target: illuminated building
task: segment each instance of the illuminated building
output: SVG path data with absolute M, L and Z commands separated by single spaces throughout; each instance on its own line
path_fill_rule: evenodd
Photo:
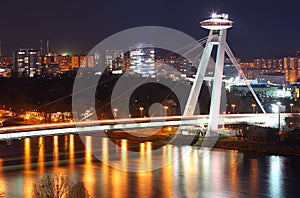
M 2 72 L 1 71 L 1 76 L 4 77 L 11 77 L 12 71 L 13 60 L 12 57 L 0 56 L 0 69 L 4 69 L 6 71 Z
M 254 59 L 253 62 L 246 62 L 240 63 L 240 65 L 247 79 L 256 79 L 258 75 L 265 75 L 281 72 L 283 75 L 285 72 L 283 68 L 283 59 L 272 59 L 256 58 L 258 59 Z
M 48 54 L 47 55 L 43 57 L 43 64 L 47 64 L 45 65 L 52 64 L 58 64 L 57 59 L 57 55 L 55 54 L 50 54 L 52 53 Z
M 282 85 L 286 84 L 286 80 L 285 75 L 279 72 L 275 73 L 271 73 L 264 75 L 259 75 L 257 76 L 257 80 L 259 83 L 263 83 L 272 84 Z
M 224 62 L 224 71 L 223 73 L 226 78 L 238 77 L 239 76 L 238 72 L 236 68 L 229 58 L 226 58 Z M 237 59 L 237 62 L 240 63 L 240 59 Z
M 80 56 L 72 56 L 71 59 L 71 63 L 72 67 L 70 68 L 74 69 L 79 68 L 80 64 Z
M 58 65 L 60 70 L 64 72 L 71 70 L 72 63 L 71 62 L 71 56 L 67 55 L 59 55 L 58 57 L 57 55 L 57 59 Z
M 3 68 L 7 67 L 8 66 L 13 64 L 13 60 L 12 57 L 2 56 L 0 56 L 0 67 Z
M 123 69 L 124 67 L 124 58 L 123 51 L 121 50 L 106 50 L 105 55 L 106 62 L 106 66 L 108 67 L 110 71 L 114 71 L 116 70 Z
M 286 77 L 286 81 L 289 82 L 295 82 L 297 81 L 298 73 L 298 58 L 296 57 L 284 57 L 284 70 Z
M 252 62 L 242 62 L 244 63 L 240 63 L 240 66 L 247 79 L 255 79 L 256 77 L 259 73 L 257 69 L 257 68 L 254 67 L 254 63 Z
M 13 53 L 13 71 L 17 77 L 34 77 L 36 73 L 36 71 L 40 65 L 40 54 L 38 50 L 30 49 L 19 49 Z
M 124 69 L 127 71 L 131 70 L 130 69 L 130 59 L 129 55 L 124 55 Z
M 150 75 L 155 74 L 155 49 L 153 45 L 141 43 L 139 43 L 134 46 L 130 48 L 130 70 L 136 73 L 146 75 Z
M 85 56 L 75 56 L 77 55 L 71 57 L 71 62 L 72 68 L 71 66 L 72 69 L 76 69 L 80 67 L 81 63 L 85 60 Z
M 102 50 L 104 51 L 99 51 L 95 52 L 95 66 L 103 67 L 104 66 L 110 71 L 121 70 L 119 69 L 123 70 L 124 68 L 124 59 L 123 50 Z
M 95 65 L 95 60 L 94 56 L 86 56 L 85 61 L 86 59 L 86 66 L 89 67 L 94 67 Z

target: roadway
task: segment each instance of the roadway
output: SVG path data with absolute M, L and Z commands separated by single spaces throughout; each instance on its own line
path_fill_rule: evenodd
M 22 126 L 4 127 L 0 127 L 0 140 L 16 139 L 21 138 L 45 136 L 50 136 L 68 134 L 90 133 L 97 132 L 122 129 L 126 130 L 144 128 L 160 128 L 166 126 L 180 126 L 185 127 L 197 125 L 205 128 L 208 124 L 208 115 L 197 115 L 186 117 L 179 116 L 157 117 L 133 118 L 114 119 L 108 120 L 86 121 L 63 123 L 33 125 Z M 278 114 L 270 113 L 265 114 L 261 113 L 257 114 L 220 114 L 219 120 L 219 124 L 236 124 L 245 123 L 257 125 L 265 127 L 269 127 L 278 128 L 278 120 L 280 119 L 281 127 L 285 123 L 284 118 L 290 116 L 299 116 L 300 113 L 282 113 Z

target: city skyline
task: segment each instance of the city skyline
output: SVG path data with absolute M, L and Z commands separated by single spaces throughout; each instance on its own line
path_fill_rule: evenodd
M 153 25 L 156 26 L 163 26 L 176 29 L 185 33 L 197 39 L 202 38 L 208 33 L 200 28 L 199 22 L 207 18 L 213 11 L 224 12 L 228 13 L 230 19 L 234 22 L 234 26 L 230 31 L 229 42 L 238 57 L 245 59 L 252 59 L 256 57 L 266 57 L 275 58 L 283 55 L 288 56 L 293 56 L 299 48 L 297 40 L 297 33 L 300 28 L 295 25 L 300 14 L 296 11 L 299 4 L 296 0 L 290 0 L 283 5 L 281 1 L 272 1 L 272 6 L 267 2 L 263 2 L 255 0 L 250 3 L 245 2 L 238 4 L 233 1 L 222 2 L 208 1 L 185 3 L 174 1 L 167 1 L 159 2 L 155 0 L 141 3 L 136 1 L 124 2 L 119 1 L 99 2 L 91 0 L 83 2 L 78 0 L 71 2 L 60 2 L 56 0 L 43 4 L 35 0 L 25 2 L 19 1 L 13 2 L 7 2 L 3 3 L 0 16 L 4 19 L 0 23 L 3 28 L 1 32 L 0 39 L 2 43 L 2 50 L 4 55 L 10 55 L 15 49 L 31 47 L 39 48 L 39 40 L 50 40 L 50 49 L 61 54 L 70 50 L 74 54 L 79 54 L 90 50 L 100 41 L 113 34 L 126 29 L 141 26 Z M 291 42 L 287 42 L 285 38 L 291 38 L 296 39 Z M 27 21 L 21 21 L 25 17 Z
M 300 154 L 300 54 L 298 34 L 300 14 L 297 9 L 300 4 L 294 0 L 269 2 L 256 0 L 245 2 L 231 0 L 219 2 L 215 0 L 194 1 L 163 0 L 141 1 L 136 0 L 126 1 L 113 0 L 107 1 L 86 0 L 60 1 L 17 0 L 2 3 L 0 41 L 0 149 L 0 197 L 146 197 L 296 197 L 299 193 L 298 182 Z

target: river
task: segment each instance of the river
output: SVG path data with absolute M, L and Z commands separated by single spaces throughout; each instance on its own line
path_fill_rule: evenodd
M 178 147 L 171 145 L 162 146 L 159 156 L 152 156 L 152 142 L 141 143 L 137 155 L 132 161 L 138 167 L 144 168 L 137 171 L 128 170 L 129 158 L 127 141 L 122 139 L 118 152 L 122 153 L 119 159 L 109 157 L 111 151 L 104 148 L 109 138 L 99 138 L 87 136 L 82 139 L 87 147 L 83 146 L 79 137 L 75 135 L 67 135 L 65 136 L 44 137 L 13 141 L 11 145 L 1 147 L 0 170 L 0 182 L 1 190 L 5 192 L 8 197 L 31 197 L 32 182 L 47 173 L 64 173 L 72 180 L 79 180 L 83 181 L 90 195 L 94 197 L 167 197 L 255 197 L 296 197 L 300 191 L 300 157 L 278 156 L 255 153 L 243 153 L 218 149 L 209 149 L 190 146 Z M 103 147 L 100 160 L 90 152 L 93 147 L 91 144 Z M 154 166 L 155 160 L 165 160 L 167 163 L 158 168 Z M 124 165 L 128 171 L 120 170 Z M 120 162 L 119 167 L 115 160 Z M 110 162 L 104 164 L 100 161 Z

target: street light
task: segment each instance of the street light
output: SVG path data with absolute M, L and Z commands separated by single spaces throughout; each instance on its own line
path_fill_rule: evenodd
M 290 103 L 290 111 L 292 114 L 294 105 L 293 103 Z
M 168 106 L 164 106 L 165 112 L 166 117 L 168 114 Z
M 278 130 L 280 131 L 281 126 L 280 123 L 281 125 L 280 120 L 280 116 L 281 102 L 277 102 L 276 104 L 271 104 L 272 108 L 272 110 L 274 113 L 278 113 Z
M 113 109 L 114 116 L 116 119 L 117 115 L 118 109 L 116 108 Z
M 256 104 L 252 104 L 251 106 L 252 106 L 253 113 L 255 113 L 255 110 Z
M 141 118 L 143 115 L 143 113 L 144 107 L 139 107 L 140 113 Z
M 233 115 L 235 112 L 235 110 L 236 104 L 231 104 L 232 110 Z

